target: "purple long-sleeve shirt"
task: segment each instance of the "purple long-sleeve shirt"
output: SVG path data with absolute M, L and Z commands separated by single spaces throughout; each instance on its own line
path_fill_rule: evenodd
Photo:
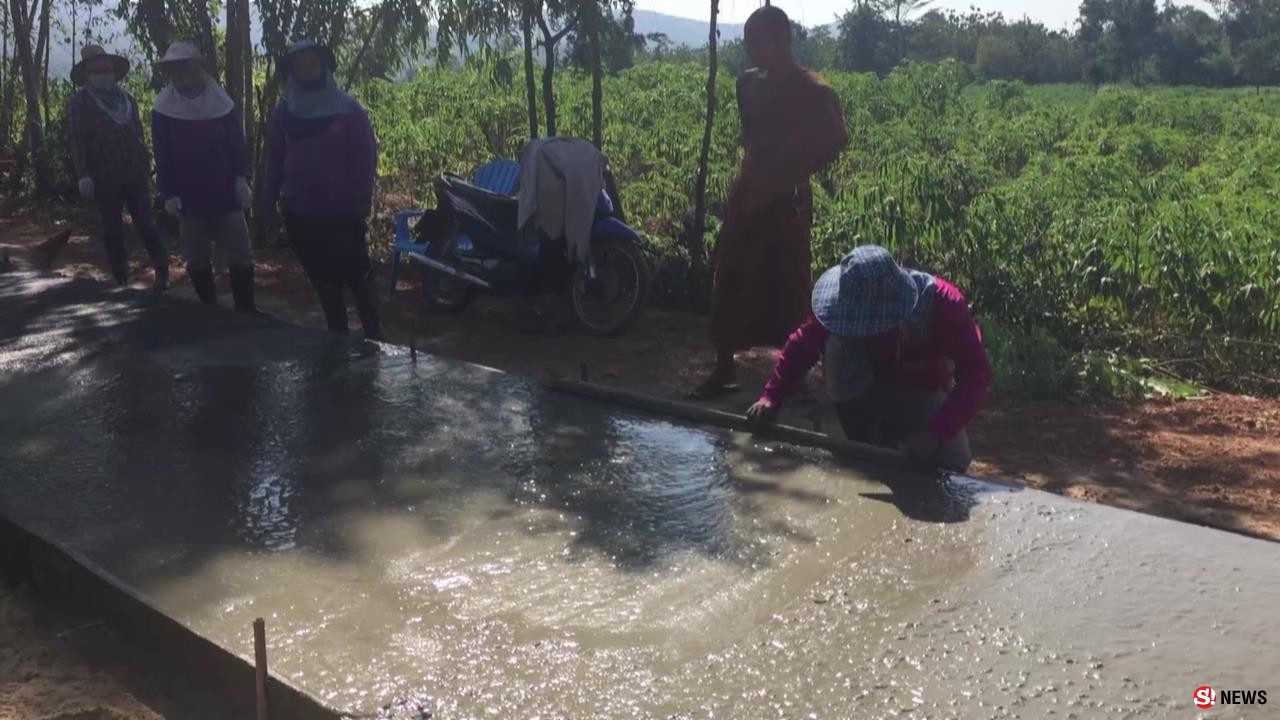
M 151 120 L 158 189 L 164 198 L 180 198 L 184 214 L 203 215 L 225 214 L 241 209 L 236 192 L 236 180 L 240 177 L 249 178 L 251 174 L 246 142 L 238 113 L 233 111 L 221 117 L 207 120 L 187 120 L 170 117 L 153 111 Z
M 282 102 L 273 112 L 267 138 L 266 197 L 271 202 L 281 199 L 286 210 L 306 217 L 325 218 L 365 218 L 370 213 L 377 167 L 377 143 L 367 111 L 356 104 L 350 112 L 335 116 L 323 124 L 318 132 L 286 133 L 287 108 Z M 315 121 L 301 121 L 308 125 Z

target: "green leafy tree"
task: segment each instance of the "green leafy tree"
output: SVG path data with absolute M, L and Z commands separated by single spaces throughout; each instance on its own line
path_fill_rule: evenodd
M 1018 49 L 1010 39 L 995 35 L 989 35 L 979 39 L 975 68 L 981 77 L 988 80 L 997 80 L 1020 79 L 1022 75 L 1022 58 Z
M 907 22 L 910 17 L 925 9 L 935 1 L 933 0 L 879 0 L 883 12 L 892 19 L 894 32 L 896 40 L 895 52 L 898 60 L 906 56 L 909 43 L 910 27 Z
M 1239 76 L 1243 81 L 1259 87 L 1280 82 L 1280 33 L 1280 0 L 1222 0 L 1218 5 L 1225 32 L 1228 38 Z
M 914 22 L 911 33 L 907 56 L 914 60 L 935 62 L 947 59 L 954 59 L 969 64 L 976 63 L 977 45 L 980 38 L 993 23 L 1004 21 L 998 13 L 984 14 L 975 10 L 962 14 L 952 11 L 942 11 L 934 9 L 927 12 Z
M 840 44 L 842 69 L 858 72 L 872 72 L 883 75 L 891 71 L 896 64 L 897 58 L 893 27 L 890 21 L 884 17 L 882 6 L 878 3 L 861 0 L 840 20 Z
M 1115 79 L 1128 79 L 1136 83 L 1142 82 L 1142 67 L 1153 51 L 1159 17 L 1154 0 L 1084 0 L 1080 7 L 1078 39 L 1088 53 L 1101 61 Z
M 820 70 L 833 69 L 838 67 L 840 59 L 840 47 L 838 39 L 832 35 L 830 28 L 826 26 L 808 29 L 798 24 L 793 24 L 793 47 L 795 56 L 798 62 L 807 67 Z
M 382 0 L 372 5 L 354 7 L 349 22 L 349 37 L 358 38 L 358 42 L 347 42 L 340 48 L 345 69 L 344 84 L 349 87 L 366 79 L 377 78 L 392 80 L 404 74 L 414 60 L 425 55 L 432 49 L 429 45 L 430 18 L 428 6 L 419 0 Z
M 120 0 L 116 9 L 117 16 L 124 20 L 130 35 L 148 59 L 153 59 L 164 52 L 173 41 L 185 39 L 195 41 L 208 61 L 214 66 L 216 75 L 220 66 L 217 39 L 215 33 L 215 20 L 221 3 L 199 0 Z
M 1161 13 L 1156 42 L 1156 58 L 1161 81 L 1167 84 L 1178 85 L 1187 84 L 1216 85 L 1231 82 L 1231 73 L 1222 74 L 1223 66 L 1216 61 L 1226 51 L 1226 37 L 1221 24 L 1214 18 L 1200 9 L 1167 2 Z
M 613 8 L 608 8 L 604 16 L 600 36 L 600 44 L 603 68 L 607 74 L 614 75 L 635 65 L 637 60 L 641 56 L 646 45 L 646 36 L 636 33 L 634 19 L 629 8 L 618 11 Z M 568 54 L 573 65 L 589 71 L 592 67 L 591 44 L 589 38 L 580 32 L 570 33 Z

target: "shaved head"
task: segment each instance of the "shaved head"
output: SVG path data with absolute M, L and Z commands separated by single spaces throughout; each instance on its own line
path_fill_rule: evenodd
M 749 17 L 744 28 L 744 34 L 757 33 L 784 36 L 790 39 L 791 29 L 789 18 L 783 10 L 775 6 L 764 6 L 753 12 Z
M 774 70 L 793 63 L 791 25 L 787 14 L 782 10 L 774 6 L 765 6 L 752 13 L 748 19 L 744 28 L 744 41 L 749 58 L 756 67 L 766 70 Z

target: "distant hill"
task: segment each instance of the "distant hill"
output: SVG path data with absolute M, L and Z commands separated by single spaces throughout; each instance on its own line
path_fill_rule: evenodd
M 684 45 L 693 48 L 701 48 L 707 44 L 710 24 L 706 21 L 682 18 L 644 10 L 636 9 L 633 14 L 636 33 L 643 35 L 658 33 L 666 35 L 674 46 Z M 742 38 L 743 28 L 742 24 L 718 23 L 719 35 L 722 43 Z

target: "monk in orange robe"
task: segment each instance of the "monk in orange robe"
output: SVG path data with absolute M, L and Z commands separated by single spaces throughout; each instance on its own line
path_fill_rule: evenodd
M 812 222 L 812 194 L 809 178 L 838 156 L 849 140 L 838 97 L 824 81 L 793 60 L 790 22 L 783 10 L 768 5 L 751 14 L 745 27 L 745 47 L 753 67 L 737 83 L 737 97 L 745 151 L 740 171 L 730 190 L 724 223 L 713 256 L 713 294 L 709 336 L 718 354 L 714 372 L 691 395 L 706 399 L 737 390 L 734 353 L 756 347 L 782 347 L 791 331 L 808 317 L 810 301 L 810 229 Z

